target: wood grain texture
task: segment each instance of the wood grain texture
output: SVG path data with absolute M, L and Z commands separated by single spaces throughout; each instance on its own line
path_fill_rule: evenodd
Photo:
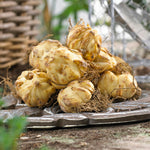
M 5 107 L 2 108 L 6 108 L 1 110 L 0 111 L 0 117 L 6 120 L 15 116 L 28 116 L 28 120 L 29 124 L 28 123 L 28 128 L 44 128 L 49 127 L 47 128 L 55 127 L 59 127 L 80 126 L 95 125 L 102 124 L 100 125 L 109 124 L 115 124 L 141 121 L 150 120 L 150 96 L 144 98 L 134 101 L 127 101 L 115 103 L 114 102 L 111 106 L 106 112 L 92 113 L 86 113 L 88 112 L 80 113 L 64 113 L 60 111 L 58 107 L 54 108 L 54 110 L 56 110 L 56 113 L 51 110 L 52 109 L 46 108 L 45 109 L 33 108 L 28 107 L 24 104 L 17 104 L 15 108 L 10 109 L 7 104 Z M 8 102 L 9 100 L 11 98 L 8 98 Z M 12 101 L 12 105 L 13 103 L 13 99 Z
M 127 30 L 128 33 L 141 44 L 144 44 L 147 48 L 148 52 L 150 49 L 150 44 L 149 39 L 150 41 L 150 35 L 148 31 L 142 26 L 141 22 L 134 11 L 130 8 L 124 3 L 120 3 L 119 5 L 115 5 L 115 7 L 114 7 L 116 15 L 115 14 L 115 19 L 119 24 L 120 22 L 120 25 L 124 27 L 125 26 Z

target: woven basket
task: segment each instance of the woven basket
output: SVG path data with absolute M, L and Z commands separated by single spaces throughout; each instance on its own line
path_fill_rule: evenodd
M 25 55 L 25 49 L 28 49 L 31 45 L 31 44 L 35 42 L 35 37 L 38 33 L 37 27 L 40 22 L 39 21 L 37 16 L 38 16 L 40 12 L 38 8 L 36 8 L 40 5 L 41 1 L 42 0 L 0 0 L 0 69 L 2 68 L 6 68 L 10 66 L 14 65 L 18 63 L 22 63 Z

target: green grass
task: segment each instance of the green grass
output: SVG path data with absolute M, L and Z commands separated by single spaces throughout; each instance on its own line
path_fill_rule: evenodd
M 17 141 L 20 135 L 24 130 L 27 124 L 27 120 L 26 117 L 14 117 L 14 118 L 6 120 L 6 123 L 1 117 L 0 120 L 0 150 L 16 150 L 17 148 Z M 4 103 L 1 98 L 0 101 L 0 109 Z

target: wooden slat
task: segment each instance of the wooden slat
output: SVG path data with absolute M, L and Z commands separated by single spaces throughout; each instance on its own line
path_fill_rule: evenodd
M 15 64 L 19 63 L 24 62 L 24 59 L 22 58 L 17 58 L 19 59 L 12 60 L 4 64 L 0 64 L 0 69 L 3 68 L 9 67 Z
M 17 17 L 12 17 L 7 19 L 7 21 L 11 22 L 10 21 L 17 23 L 20 23 L 25 22 L 31 20 L 31 16 L 15 16 Z
M 0 41 L 6 40 L 14 37 L 14 35 L 10 33 L 6 33 L 4 34 L 0 34 Z
M 150 108 L 150 97 L 145 97 L 147 98 L 143 98 L 138 100 L 132 101 L 128 101 L 117 103 L 112 103 L 111 107 L 114 109 L 116 110 L 114 111 L 128 111 L 140 109 L 145 108 Z
M 16 104 L 17 104 L 17 100 L 14 96 L 10 95 L 8 95 L 4 97 L 3 96 L 2 101 L 5 103 L 2 105 L 2 109 L 5 108 L 6 109 L 15 108 Z
M 26 6 L 16 5 L 18 6 L 9 7 L 4 10 L 10 11 L 17 12 L 21 13 L 19 12 L 25 12 L 29 11 L 33 9 L 32 6 Z
M 137 81 L 140 88 L 145 89 L 150 89 L 150 76 L 148 75 L 144 75 L 146 76 L 135 76 L 135 78 Z
M 0 19 L 12 18 L 16 15 L 15 14 L 14 12 L 3 12 L 1 13 L 0 14 Z
M 11 1 L 1 1 L 0 4 L 0 8 L 5 8 L 15 6 L 18 4 L 14 1 L 15 2 Z
M 34 126 L 40 127 L 40 126 L 44 128 L 44 126 L 51 127 L 63 127 L 74 126 L 91 125 L 104 124 L 108 124 L 134 122 L 148 120 L 150 119 L 150 108 L 144 108 L 146 109 L 142 109 L 133 111 L 124 112 L 106 113 L 81 113 L 83 114 L 75 113 L 64 113 L 51 115 L 47 116 L 37 117 L 28 117 L 28 121 L 29 123 L 28 127 L 36 127 Z
M 15 24 L 11 22 L 9 23 L 0 23 L 0 30 L 9 29 L 7 28 L 15 27 Z
M 19 108 L 6 110 L 0 110 L 0 118 L 4 118 L 5 120 L 8 119 L 12 118 L 16 116 L 37 116 L 42 115 L 42 111 L 43 113 L 42 109 L 36 108 L 31 108 L 26 106 L 26 107 Z
M 29 126 L 31 127 L 32 126 L 47 126 L 52 127 L 50 126 L 60 127 L 71 126 L 88 125 L 88 118 L 84 115 L 77 113 L 59 113 L 61 114 L 46 115 L 39 118 L 35 117 L 28 117 Z
M 150 51 L 150 35 L 148 31 L 143 27 L 140 21 L 134 11 L 130 8 L 124 3 L 120 3 L 119 5 L 115 5 L 114 7 L 116 15 L 115 16 L 115 20 L 120 23 L 121 23 L 120 25 L 124 27 L 125 26 L 128 30 L 129 34 L 134 38 L 136 38 L 136 40 L 142 44 L 144 44 L 147 48 L 148 51 Z
M 7 48 L 7 47 L 12 45 L 12 43 L 10 42 L 0 42 L 0 49 L 3 48 Z
M 55 127 L 59 127 L 80 126 L 92 125 L 105 124 L 109 124 L 124 123 L 142 121 L 146 120 L 150 120 L 150 96 L 148 97 L 142 98 L 138 100 L 134 101 L 128 101 L 116 103 L 112 104 L 111 108 L 115 110 L 115 112 L 110 111 L 97 113 L 58 113 L 54 114 L 51 110 L 49 114 L 48 113 L 44 113 L 44 110 L 37 108 L 30 108 L 25 105 L 17 105 L 15 109 L 4 110 L 0 110 L 0 117 L 1 117 L 5 119 L 11 118 L 15 116 L 22 116 L 26 115 L 29 116 L 28 119 L 29 125 L 28 123 L 28 128 L 40 128 Z M 48 109 L 45 110 L 48 111 Z
M 30 0 L 29 2 L 29 0 L 25 2 L 24 5 L 28 5 L 31 6 L 29 5 L 33 6 L 37 6 L 42 3 L 41 2 L 40 0 Z
M 149 120 L 150 118 L 150 108 L 146 108 L 149 107 L 150 107 L 150 97 L 146 97 L 148 98 L 143 98 L 136 101 L 129 101 L 112 104 L 112 108 L 116 111 L 121 108 L 123 112 L 114 112 L 108 113 L 110 112 L 102 113 L 63 113 L 55 114 L 45 115 L 39 118 L 35 117 L 29 117 L 28 119 L 29 123 L 29 127 L 37 126 L 38 127 L 48 126 L 51 127 L 57 127 L 76 126 L 86 125 L 105 124 L 122 123 L 129 122 L 133 122 L 138 121 Z M 136 108 L 138 110 L 133 110 Z M 126 107 L 126 108 L 123 107 L 127 106 Z M 128 106 L 128 110 L 127 108 Z M 130 112 L 129 110 L 130 108 Z
M 85 114 L 89 119 L 89 125 L 104 124 L 108 124 L 121 123 L 134 122 L 148 120 L 150 119 L 150 108 L 144 108 L 146 109 L 142 109 L 133 111 L 122 112 L 110 113 L 93 113 Z

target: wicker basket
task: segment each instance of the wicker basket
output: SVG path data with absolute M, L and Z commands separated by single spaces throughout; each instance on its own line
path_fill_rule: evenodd
M 25 55 L 25 49 L 28 49 L 31 44 L 31 43 L 35 42 L 35 37 L 38 33 L 37 26 L 39 23 L 39 21 L 37 17 L 38 16 L 40 12 L 38 8 L 36 8 L 40 5 L 41 1 L 42 0 L 0 0 L 0 69 L 4 68 L 23 62 L 23 59 Z

